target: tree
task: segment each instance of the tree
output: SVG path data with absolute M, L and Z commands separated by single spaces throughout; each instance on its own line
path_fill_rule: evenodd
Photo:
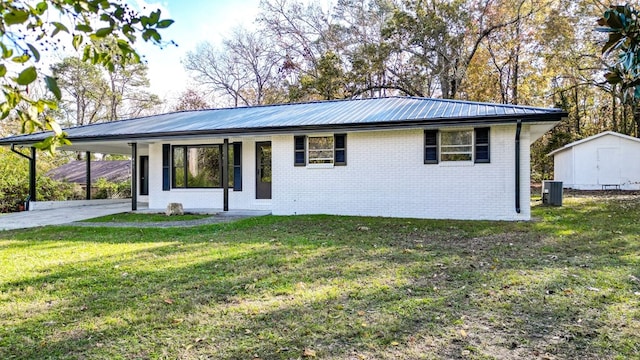
M 81 60 L 75 57 L 69 57 L 52 66 L 53 75 L 57 78 L 59 87 L 63 95 L 59 103 L 60 107 L 67 116 L 67 125 L 82 125 L 125 118 L 135 117 L 151 113 L 155 107 L 161 103 L 159 97 L 146 91 L 149 86 L 149 81 L 147 75 L 147 65 L 139 63 L 118 64 L 113 71 L 109 72 L 98 66 Z
M 598 21 L 600 26 L 597 30 L 608 34 L 608 38 L 601 50 L 607 64 L 607 71 L 604 76 L 607 82 L 612 85 L 619 85 L 624 102 L 631 103 L 637 136 L 637 129 L 640 125 L 640 22 L 640 12 L 629 5 L 623 6 L 611 6 Z
M 175 104 L 174 110 L 179 111 L 195 110 L 206 109 L 210 107 L 206 101 L 198 92 L 193 89 L 187 89 L 181 94 L 176 105 Z
M 109 87 L 108 98 L 108 112 L 107 121 L 111 121 L 153 114 L 156 107 L 162 103 L 158 96 L 145 90 L 150 86 L 150 82 L 147 76 L 148 66 L 142 63 L 123 63 L 116 65 L 113 71 L 106 72 Z
M 58 85 L 61 90 L 62 94 L 59 104 L 60 109 L 66 114 L 67 120 L 65 125 L 84 125 L 98 122 L 106 118 L 106 107 L 109 95 L 109 88 L 100 69 L 96 66 L 83 61 L 76 57 L 69 57 L 55 64 L 51 67 L 53 75 L 58 80 Z
M 117 64 L 141 61 L 133 46 L 138 38 L 161 45 L 163 44 L 159 30 L 166 28 L 172 24 L 173 20 L 160 18 L 160 10 L 153 11 L 147 15 L 139 13 L 124 3 L 96 0 L 44 0 L 38 1 L 17 0 L 3 1 L 0 7 L 0 82 L 4 98 L 0 106 L 0 119 L 4 120 L 14 113 L 23 124 L 24 130 L 28 132 L 38 129 L 53 130 L 55 135 L 37 146 L 41 148 L 54 149 L 57 144 L 67 142 L 60 127 L 51 116 L 46 115 L 46 109 L 56 108 L 56 102 L 48 99 L 31 97 L 28 90 L 39 77 L 43 79 L 47 88 L 58 100 L 62 95 L 55 77 L 42 74 L 35 65 L 41 60 L 41 52 L 61 48 L 68 40 L 74 49 L 83 51 L 83 60 L 102 65 L 113 72 Z M 102 39 L 111 38 L 117 46 L 101 47 Z M 66 33 L 70 35 L 69 40 L 59 34 Z M 24 103 L 28 105 L 26 110 L 18 106 Z M 67 19 L 65 23 L 56 19 Z
M 416 92 L 412 95 L 424 95 L 435 80 L 442 98 L 455 98 L 466 76 L 467 71 L 482 42 L 495 31 L 519 21 L 523 14 L 518 14 L 504 18 L 490 15 L 499 11 L 499 5 L 491 1 L 473 1 L 461 0 L 451 1 L 435 0 L 415 1 L 405 0 L 396 10 L 393 17 L 384 30 L 385 37 L 392 42 L 394 51 L 405 54 L 418 68 L 418 74 L 424 78 L 423 86 L 415 88 Z
M 278 59 L 269 40 L 256 31 L 252 32 L 238 27 L 229 37 L 224 40 L 221 49 L 207 42 L 200 44 L 194 52 L 189 52 L 184 62 L 185 68 L 193 73 L 197 82 L 215 92 L 224 94 L 230 98 L 233 106 L 248 106 L 276 102 L 279 98 L 272 90 L 278 87 L 279 74 L 278 69 Z

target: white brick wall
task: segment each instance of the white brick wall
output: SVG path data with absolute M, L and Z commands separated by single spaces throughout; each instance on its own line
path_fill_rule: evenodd
M 446 163 L 423 165 L 423 130 L 411 130 L 362 132 L 349 133 L 347 137 L 347 166 L 337 166 L 330 168 L 294 167 L 293 162 L 293 136 L 273 136 L 273 142 L 273 186 L 272 213 L 279 215 L 304 214 L 325 214 L 433 218 L 525 220 L 530 218 L 529 197 L 529 145 L 528 128 L 524 125 L 521 137 L 521 196 L 522 212 L 518 215 L 515 210 L 515 158 L 514 151 L 515 126 L 496 126 L 491 128 L 491 164 Z
M 176 145 L 221 144 L 223 139 L 200 139 L 193 141 L 179 141 L 154 143 L 149 146 L 149 173 L 149 208 L 161 210 L 166 208 L 167 204 L 171 202 L 177 202 L 182 203 L 185 209 L 223 209 L 223 189 L 172 189 L 168 191 L 162 191 L 162 143 L 169 143 Z M 269 141 L 269 137 L 259 138 L 251 138 L 231 138 L 229 142 L 241 141 L 243 148 L 242 166 L 243 178 L 243 186 L 242 191 L 229 190 L 229 210 L 244 209 L 271 210 L 271 200 L 255 200 L 255 184 L 256 180 L 255 161 L 255 141 Z
M 529 195 L 529 134 L 527 126 L 523 126 L 521 137 L 521 214 L 515 212 L 515 154 L 515 125 L 491 127 L 491 164 L 447 163 L 425 165 L 423 155 L 424 150 L 423 129 L 408 130 L 353 132 L 347 134 L 347 165 L 326 168 L 294 167 L 293 135 L 281 135 L 259 138 L 234 138 L 229 141 L 243 141 L 243 192 L 230 191 L 229 209 L 271 209 L 275 215 L 322 214 L 430 218 L 471 219 L 526 220 L 530 218 Z M 149 204 L 150 209 L 164 209 L 169 202 L 181 202 L 185 208 L 222 208 L 222 189 L 174 189 L 162 192 L 162 141 L 149 146 L 150 165 Z M 272 140 L 273 164 L 272 200 L 255 200 L 255 142 Z M 196 141 L 176 142 L 173 144 L 209 144 L 222 143 L 222 139 L 200 139 Z

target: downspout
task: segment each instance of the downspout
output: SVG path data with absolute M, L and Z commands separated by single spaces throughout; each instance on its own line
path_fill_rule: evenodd
M 28 200 L 26 204 L 27 208 L 25 209 L 28 210 L 28 205 L 30 201 L 36 201 L 36 151 L 35 147 L 31 147 L 31 156 L 28 156 L 19 151 L 15 149 L 15 144 L 11 144 L 11 151 L 29 160 L 29 193 Z
M 137 143 L 133 142 L 135 143 L 130 143 L 131 149 L 132 164 L 131 167 L 131 210 L 136 212 L 137 208 L 137 160 L 138 162 L 137 155 Z
M 515 143 L 515 209 L 518 214 L 522 213 L 521 212 L 520 185 L 520 137 L 522 124 L 521 120 L 517 120 L 516 128 Z

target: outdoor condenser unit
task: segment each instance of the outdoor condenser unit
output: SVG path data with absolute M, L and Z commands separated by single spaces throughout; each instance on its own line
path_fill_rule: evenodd
M 563 185 L 562 181 L 554 181 L 544 180 L 542 187 L 542 200 L 543 204 L 547 205 L 556 206 L 562 206 L 563 194 Z

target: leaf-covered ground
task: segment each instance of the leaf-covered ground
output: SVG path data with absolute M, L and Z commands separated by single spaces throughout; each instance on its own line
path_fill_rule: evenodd
M 640 357 L 640 201 L 635 198 L 607 198 L 577 197 L 566 199 L 564 208 L 534 207 L 535 221 L 524 223 L 456 221 L 312 216 L 251 218 L 234 223 L 172 229 L 49 227 L 40 229 L 0 233 L 0 358 L 5 359 L 298 359 L 302 358 L 335 359 L 576 359 L 580 358 L 623 359 Z

